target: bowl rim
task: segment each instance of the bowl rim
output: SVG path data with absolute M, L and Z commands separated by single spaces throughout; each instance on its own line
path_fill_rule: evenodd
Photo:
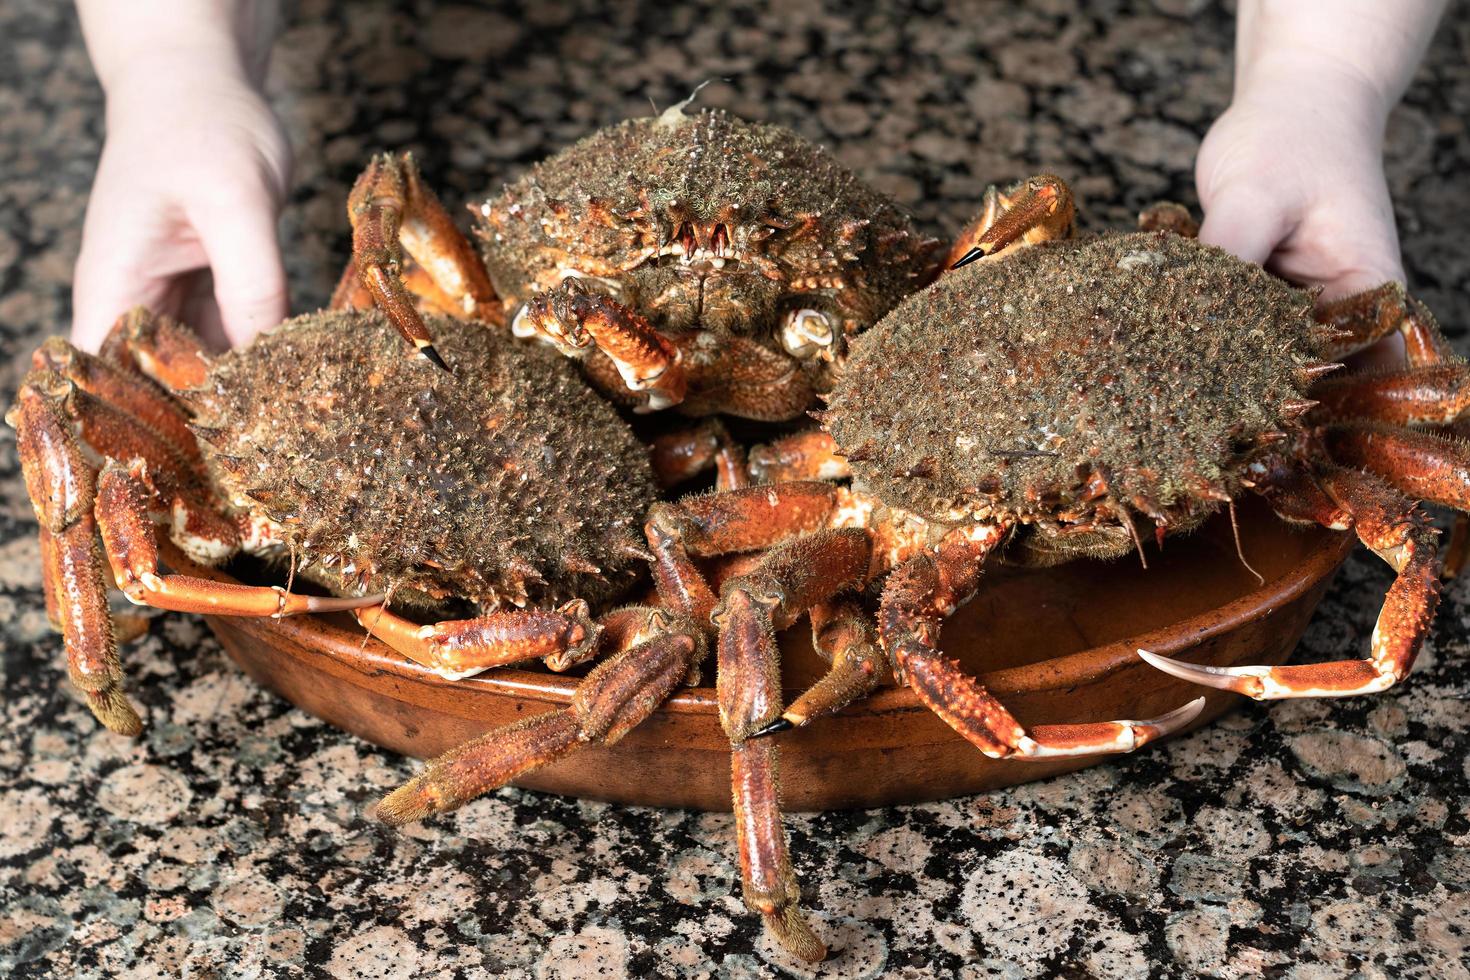
M 977 678 L 998 696 L 1076 689 L 1138 662 L 1135 650 L 1140 647 L 1168 656 L 1190 649 L 1280 609 L 1335 572 L 1357 542 L 1353 533 L 1308 527 L 1301 530 L 1318 538 L 1304 547 L 1303 558 L 1283 574 L 1226 603 L 1144 633 L 1032 663 L 981 673 Z M 496 668 L 475 676 L 451 681 L 398 654 L 379 640 L 311 614 L 278 620 L 271 626 L 294 639 L 292 655 L 303 660 L 306 653 L 329 656 L 340 665 L 366 677 L 391 675 L 409 683 L 435 686 L 454 685 L 484 696 L 516 698 L 558 706 L 570 703 L 582 676 L 532 671 L 512 666 Z M 845 715 L 858 716 L 927 710 L 908 687 L 885 687 L 843 710 Z M 681 689 L 662 704 L 660 711 L 683 714 L 717 714 L 716 690 L 708 685 Z M 233 577 L 216 569 L 199 570 L 210 577 L 233 582 Z

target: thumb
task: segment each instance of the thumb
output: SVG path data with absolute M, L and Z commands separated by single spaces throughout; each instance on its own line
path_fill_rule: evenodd
M 237 197 L 228 208 L 217 208 L 202 216 L 197 227 L 214 278 L 214 292 L 225 334 L 233 346 L 247 344 L 257 334 L 285 320 L 288 310 L 286 278 L 277 234 L 275 203 L 263 187 L 257 194 Z
M 1227 189 L 1213 196 L 1205 213 L 1199 236 L 1202 242 L 1219 247 L 1245 261 L 1264 265 L 1266 261 L 1291 231 L 1291 223 L 1285 214 L 1263 195 L 1254 194 L 1244 189 Z

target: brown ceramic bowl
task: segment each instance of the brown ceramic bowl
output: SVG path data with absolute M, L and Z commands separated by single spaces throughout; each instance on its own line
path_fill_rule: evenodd
M 979 594 L 944 627 L 943 643 L 1027 724 L 1154 717 L 1205 693 L 1209 701 L 1196 725 L 1211 721 L 1239 701 L 1238 695 L 1207 691 L 1163 675 L 1138 661 L 1136 647 L 1209 665 L 1280 664 L 1290 655 L 1333 574 L 1353 543 L 1350 535 L 1285 525 L 1257 504 L 1241 512 L 1242 551 L 1266 581 L 1260 585 L 1238 559 L 1228 521 L 1213 521 L 1196 534 L 1169 542 L 1144 571 L 1136 560 L 1076 563 L 1046 571 L 988 571 Z M 502 669 L 457 682 L 446 681 L 363 635 L 351 620 L 304 617 L 283 620 L 209 617 L 208 622 L 229 653 L 253 678 L 313 715 L 378 745 L 417 757 L 430 757 L 493 727 L 567 704 L 578 678 L 536 670 Z M 887 688 L 838 715 L 780 736 L 783 800 L 791 811 L 854 807 L 948 798 L 1036 779 L 1103 761 L 1104 756 L 1034 762 L 988 760 L 918 703 L 907 689 Z M 520 780 L 525 787 L 599 800 L 720 810 L 730 806 L 728 744 L 718 723 L 713 687 L 686 688 L 615 746 L 589 748 Z M 787 686 L 794 693 L 820 674 L 822 664 L 811 651 L 803 622 L 782 636 Z

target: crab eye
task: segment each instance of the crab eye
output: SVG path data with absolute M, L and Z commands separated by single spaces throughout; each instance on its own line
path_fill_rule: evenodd
M 781 333 L 781 341 L 786 350 L 797 359 L 806 360 L 816 356 L 830 357 L 830 351 L 835 336 L 831 319 L 825 313 L 809 308 L 794 310 L 788 315 Z

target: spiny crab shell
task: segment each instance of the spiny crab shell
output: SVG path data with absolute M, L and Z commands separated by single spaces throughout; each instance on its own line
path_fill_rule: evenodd
M 1025 557 L 1045 564 L 1075 555 L 1116 556 L 1133 549 L 1132 517 L 1179 532 L 1195 526 L 1240 489 L 1249 457 L 1293 429 L 1304 408 L 1305 365 L 1318 359 L 1320 329 L 1311 318 L 1313 296 L 1215 248 L 1166 232 L 1142 232 L 1049 242 L 957 270 L 908 300 L 860 338 L 832 394 L 824 423 L 848 456 L 856 484 L 889 503 L 940 524 L 1009 519 L 1032 525 Z
M 468 599 L 488 611 L 505 605 L 554 604 L 580 597 L 594 604 L 626 592 L 640 573 L 638 528 L 656 493 L 645 449 L 611 407 L 591 392 L 574 367 L 551 351 L 498 339 L 476 324 L 440 317 L 429 319 L 437 339 L 474 385 L 402 357 L 401 340 L 381 313 L 317 313 L 293 319 L 214 361 L 202 387 L 178 393 L 196 414 L 204 456 L 226 500 L 256 515 L 298 560 L 297 572 L 340 593 L 390 592 L 394 603 L 424 604 L 450 597 Z
M 920 235 L 905 212 L 838 163 L 831 154 L 783 127 L 749 122 L 714 109 L 686 115 L 678 105 L 656 117 L 629 120 L 601 130 L 536 166 L 481 207 L 477 231 L 493 284 L 512 320 L 528 298 L 575 276 L 639 312 L 659 329 L 674 332 L 696 328 L 747 335 L 809 355 L 803 343 L 830 360 L 845 337 L 871 324 L 926 280 L 935 266 L 937 242 Z M 813 336 L 777 336 L 784 329 Z

